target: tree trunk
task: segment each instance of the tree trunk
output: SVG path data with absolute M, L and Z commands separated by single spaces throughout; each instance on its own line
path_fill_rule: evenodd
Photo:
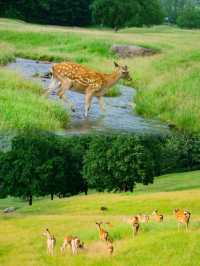
M 32 203 L 32 195 L 30 195 L 29 198 L 29 204 L 31 207 Z
M 52 194 L 51 192 L 51 200 L 53 200 L 54 196 L 53 192 Z

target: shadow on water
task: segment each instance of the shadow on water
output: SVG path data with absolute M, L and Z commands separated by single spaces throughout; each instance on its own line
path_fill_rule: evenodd
M 84 95 L 71 91 L 68 94 L 70 100 L 75 103 L 76 111 L 71 113 L 71 123 L 62 134 L 75 134 L 96 132 L 109 133 L 115 132 L 122 133 L 138 133 L 165 134 L 169 133 L 169 129 L 167 125 L 163 124 L 159 121 L 146 119 L 137 115 L 132 108 L 134 96 L 136 95 L 136 90 L 132 88 L 124 86 L 120 86 L 121 95 L 117 97 L 105 97 L 106 108 L 106 112 L 103 114 L 100 113 L 99 106 L 96 98 L 93 98 L 92 106 L 91 107 L 88 118 L 84 118 Z M 16 70 L 22 73 L 25 77 L 40 80 L 42 81 L 44 88 L 47 88 L 50 79 L 40 78 L 36 75 L 41 75 L 48 72 L 53 64 L 44 62 L 37 61 L 19 58 L 17 58 L 16 61 L 8 65 L 9 68 Z M 50 96 L 50 100 L 59 100 L 54 91 Z M 60 104 L 64 104 L 61 101 Z

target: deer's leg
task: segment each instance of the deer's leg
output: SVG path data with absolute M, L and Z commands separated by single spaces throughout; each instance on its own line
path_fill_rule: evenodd
M 88 115 L 88 112 L 91 106 L 92 96 L 93 98 L 93 92 L 92 91 L 88 91 L 87 93 L 86 91 L 85 100 L 85 117 L 89 116 Z
M 178 221 L 178 231 L 180 231 L 180 223 Z
M 56 89 L 62 84 L 59 83 L 61 82 L 56 79 L 52 77 L 51 80 L 51 81 L 48 87 L 43 94 L 43 95 L 47 97 L 51 92 L 52 91 Z
M 103 96 L 97 96 L 97 97 L 100 107 L 101 112 L 105 112 L 105 105 Z
M 61 85 L 61 87 L 57 93 L 57 94 L 60 98 L 61 99 L 68 104 L 69 104 L 70 107 L 72 111 L 75 111 L 75 106 L 73 102 L 71 102 L 65 94 L 65 92 L 67 92 L 72 86 L 72 85 L 71 81 L 67 80 L 65 81 L 63 81 Z

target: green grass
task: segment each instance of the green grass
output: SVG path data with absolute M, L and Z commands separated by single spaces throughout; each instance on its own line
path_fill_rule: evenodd
M 119 60 L 122 64 L 128 64 L 133 80 L 132 86 L 138 88 L 138 93 L 136 99 L 136 111 L 143 116 L 156 118 L 174 125 L 179 129 L 189 132 L 200 132 L 200 125 L 199 121 L 200 117 L 200 94 L 199 85 L 200 79 L 199 75 L 200 67 L 200 30 L 183 30 L 175 27 L 163 26 L 157 26 L 149 28 L 131 28 L 121 30 L 117 33 L 107 29 L 88 29 L 67 27 L 49 26 L 43 26 L 31 24 L 5 19 L 0 19 L 0 45 L 4 47 L 3 52 L 0 56 L 0 63 L 6 63 L 14 57 L 19 56 L 29 58 L 54 61 L 71 60 L 82 63 L 101 71 L 108 72 L 112 71 L 113 67 L 113 60 L 118 59 L 110 51 L 111 44 L 133 44 L 151 48 L 159 52 L 153 56 L 124 59 Z
M 63 106 L 50 101 L 41 96 L 43 90 L 40 84 L 32 82 L 23 78 L 16 73 L 12 71 L 7 70 L 3 68 L 0 68 L 0 127 L 2 130 L 21 131 L 28 129 L 53 130 L 64 128 L 69 120 L 69 117 Z
M 174 266 L 178 265 L 185 266 L 198 266 L 200 253 L 199 247 L 200 229 L 200 187 L 200 171 L 192 172 L 167 175 L 157 178 L 155 184 L 149 187 L 147 191 L 152 193 L 147 193 L 143 188 L 137 189 L 137 193 L 129 194 L 112 194 L 105 193 L 77 196 L 61 199 L 56 198 L 53 202 L 49 198 L 38 199 L 33 202 L 33 206 L 29 207 L 26 202 L 18 199 L 9 198 L 0 200 L 0 209 L 10 206 L 17 206 L 16 213 L 6 215 L 0 213 L 0 265 L 4 266 L 23 265 L 34 265 L 41 266 L 45 265 L 96 266 L 106 266 L 110 265 L 125 266 L 152 266 L 157 265 L 161 266 L 166 265 Z M 135 239 L 132 235 L 131 226 L 126 222 L 130 216 L 141 212 L 150 214 L 156 207 L 164 216 L 164 221 L 161 225 L 151 221 L 147 224 L 142 224 L 140 234 Z M 87 249 L 76 256 L 71 256 L 69 249 L 65 256 L 61 256 L 59 248 L 61 246 L 64 236 L 70 234 L 78 235 L 84 241 Z M 108 256 L 105 250 L 106 246 L 98 240 L 98 233 L 95 226 L 95 221 L 111 222 L 113 227 L 104 226 L 109 232 L 114 241 L 114 246 L 115 250 L 112 257 Z M 191 211 L 192 215 L 190 226 L 190 230 L 187 234 L 183 228 L 178 233 L 176 222 L 172 212 L 175 207 L 187 208 Z M 46 241 L 41 232 L 47 227 L 54 233 L 57 239 L 57 244 L 54 257 L 50 257 L 46 255 Z M 179 191 L 161 192 L 164 187 L 164 183 L 169 190 L 184 188 L 186 190 Z M 109 210 L 103 213 L 99 210 L 101 206 L 107 206 Z

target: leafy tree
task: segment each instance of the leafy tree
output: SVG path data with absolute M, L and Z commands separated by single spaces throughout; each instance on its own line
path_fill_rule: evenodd
M 105 137 L 101 136 L 96 138 L 92 141 L 88 151 L 85 158 L 85 162 L 83 171 L 84 175 L 88 182 L 88 186 L 95 188 L 100 191 L 106 190 L 111 191 L 111 190 L 118 191 L 132 191 L 136 183 L 141 183 L 146 184 L 153 182 L 153 167 L 151 155 L 146 153 L 144 148 L 141 143 L 138 137 L 126 135 L 121 136 Z
M 161 8 L 158 0 L 150 0 L 146 1 L 138 0 L 128 0 L 124 2 L 117 0 L 94 0 L 91 6 L 92 16 L 93 22 L 98 25 L 107 26 L 117 29 L 121 27 L 132 26 L 138 26 L 158 24 L 162 23 L 163 17 Z
M 180 13 L 177 19 L 177 23 L 180 27 L 189 28 L 200 28 L 200 7 L 196 7 L 193 5 L 187 5 Z

